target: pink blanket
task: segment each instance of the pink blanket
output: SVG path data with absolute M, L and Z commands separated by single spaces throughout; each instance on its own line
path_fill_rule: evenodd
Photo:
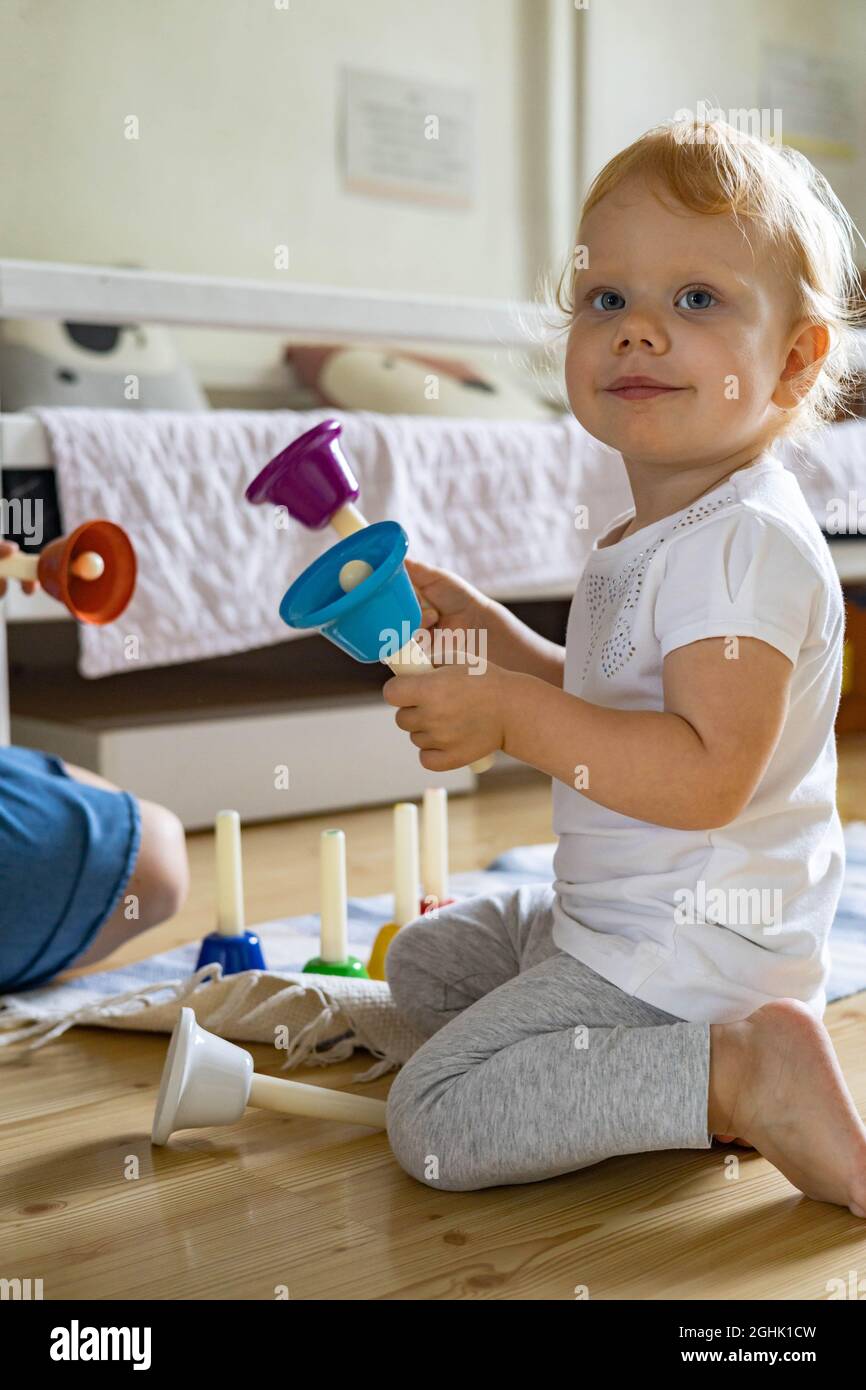
M 134 601 L 118 623 L 104 629 L 81 629 L 80 671 L 89 678 L 233 653 L 298 637 L 278 617 L 279 600 L 298 573 L 337 538 L 332 529 L 311 533 L 291 521 L 278 527 L 274 508 L 249 506 L 243 498 L 246 485 L 271 457 L 320 420 L 333 415 L 343 423 L 343 447 L 361 486 L 360 506 L 369 520 L 397 519 L 409 533 L 411 556 L 455 571 L 497 598 L 572 592 L 593 541 L 632 500 L 621 456 L 593 438 L 570 415 L 551 422 L 482 421 L 324 411 L 137 412 L 68 408 L 37 410 L 52 450 L 65 529 L 95 515 L 117 520 L 129 530 L 139 555 L 140 577 Z M 795 474 L 819 523 L 826 526 L 829 500 L 861 492 L 866 472 L 866 421 L 856 420 L 824 430 L 804 446 L 780 445 L 777 451 Z M 128 638 L 138 638 L 137 660 L 129 662 Z
M 279 601 L 294 577 L 338 537 L 331 529 L 311 533 L 292 521 L 279 527 L 272 506 L 251 507 L 243 498 L 246 485 L 272 456 L 324 417 L 341 419 L 344 449 L 361 486 L 359 504 L 370 521 L 395 519 L 407 530 L 413 557 L 453 570 L 497 597 L 574 589 L 591 539 L 631 500 L 621 457 L 593 439 L 569 416 L 553 422 L 488 422 L 326 411 L 217 411 L 190 413 L 61 408 L 35 411 L 46 430 L 56 470 L 62 518 L 67 531 L 88 517 L 105 516 L 127 527 L 139 556 L 139 582 L 129 610 L 112 627 L 81 629 L 80 671 L 90 677 L 223 655 L 293 639 L 297 635 L 278 618 Z M 575 528 L 575 507 L 589 506 L 588 526 Z M 128 638 L 138 638 L 137 660 L 127 659 Z

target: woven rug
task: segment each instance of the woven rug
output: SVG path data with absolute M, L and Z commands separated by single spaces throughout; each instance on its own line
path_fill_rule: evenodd
M 191 1006 L 203 1028 L 236 1041 L 269 1044 L 284 1050 L 283 1071 L 302 1064 L 327 1065 L 350 1057 L 358 1047 L 374 1056 L 374 1065 L 353 1079 L 369 1081 L 403 1064 L 423 1040 L 394 1007 L 387 983 L 302 974 L 303 963 L 318 953 L 318 916 L 311 914 L 257 925 L 269 969 L 224 977 L 218 964 L 195 971 L 198 943 L 177 948 L 126 967 L 56 983 L 20 994 L 0 996 L 0 1047 L 40 1048 L 75 1025 L 169 1033 L 183 1005 Z M 845 826 L 847 857 L 845 884 L 830 938 L 833 966 L 828 989 L 829 1001 L 866 990 L 866 821 Z M 552 882 L 553 844 L 515 848 L 495 860 L 487 869 L 453 876 L 450 883 L 451 896 L 463 898 L 535 882 Z M 366 960 L 380 925 L 391 915 L 393 897 L 387 894 L 348 901 L 350 953 Z

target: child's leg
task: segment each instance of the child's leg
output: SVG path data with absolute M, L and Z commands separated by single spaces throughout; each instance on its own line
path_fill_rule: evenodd
M 140 801 L 90 772 L 66 765 L 57 757 L 33 749 L 0 748 L 0 994 L 39 987 L 73 965 L 100 959 L 125 940 L 173 914 L 187 890 L 187 868 L 183 830 L 175 815 L 154 804 Z
M 467 899 L 441 909 L 437 916 L 422 917 L 403 928 L 390 944 L 385 963 L 386 976 L 396 1005 L 418 1031 L 429 1037 L 475 1002 L 528 967 L 558 952 L 551 937 L 553 889 L 546 885 L 534 885 Z
M 88 966 L 105 958 L 131 938 L 171 918 L 180 910 L 188 892 L 189 872 L 184 830 L 178 817 L 162 805 L 139 799 L 138 804 L 141 821 L 141 841 L 134 868 L 117 906 L 101 927 L 84 953 L 74 960 L 74 970 Z M 66 771 L 74 780 L 109 791 L 120 791 L 116 786 L 89 770 L 65 762 Z M 135 912 L 130 916 L 130 899 L 134 899 Z
M 566 953 L 558 952 L 480 997 L 431 1035 L 396 1076 L 388 1100 L 388 1136 L 399 1163 L 418 1180 L 449 1190 L 472 1190 L 495 1185 L 530 1182 L 573 1171 L 617 1154 L 675 1148 L 710 1148 L 707 1124 L 710 1051 L 709 1025 L 684 1022 L 622 991 Z
M 708 1026 L 684 1022 L 624 993 L 569 956 L 559 952 L 517 976 L 517 954 L 501 944 L 513 936 L 515 917 L 504 911 L 510 931 L 476 934 L 444 941 L 437 954 L 433 923 L 407 927 L 426 952 L 427 968 L 413 974 L 408 935 L 392 961 L 393 978 L 418 1027 L 428 1022 L 432 1034 L 397 1075 L 388 1099 L 388 1133 L 395 1155 L 407 1172 L 434 1187 L 469 1190 L 503 1183 L 532 1181 L 581 1168 L 616 1153 L 709 1146 L 711 1133 L 741 1134 L 807 1196 L 846 1206 L 858 1217 L 866 1217 L 866 1130 L 848 1089 L 827 1030 L 802 1003 L 786 999 L 765 1006 L 741 1022 Z M 492 957 L 472 973 L 460 965 L 460 949 L 477 965 L 475 942 L 487 938 Z M 547 951 L 542 914 L 524 940 L 542 956 Z M 484 987 L 497 971 L 512 976 L 485 995 Z
M 799 1190 L 816 1199 L 848 1206 L 855 1215 L 866 1218 L 866 1130 L 853 1101 L 826 1028 L 801 1001 L 781 1000 L 763 1006 L 743 1021 L 712 1026 L 708 1124 L 713 1131 L 741 1135 L 775 1165 Z

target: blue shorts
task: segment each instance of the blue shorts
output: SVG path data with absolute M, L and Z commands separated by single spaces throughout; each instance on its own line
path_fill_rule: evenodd
M 137 800 L 126 791 L 107 791 L 71 779 L 59 758 L 29 749 L 0 747 L 0 995 L 44 984 L 83 953 L 117 905 L 136 864 L 141 840 L 141 816 Z

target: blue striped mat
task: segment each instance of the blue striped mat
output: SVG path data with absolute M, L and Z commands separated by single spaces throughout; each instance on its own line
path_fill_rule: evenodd
M 180 979 L 194 971 L 199 947 L 195 942 L 125 967 L 56 983 L 23 994 L 0 997 L 0 1024 L 4 1004 L 11 1014 L 37 1019 L 63 1016 L 72 1009 L 148 985 Z M 828 991 L 830 1001 L 866 990 L 866 821 L 845 826 L 847 857 L 845 882 L 831 936 L 832 971 Z M 530 882 L 552 882 L 553 843 L 515 848 L 495 859 L 486 869 L 453 875 L 450 882 L 451 895 L 461 898 L 515 887 Z M 263 923 L 258 925 L 268 969 L 280 973 L 299 972 L 307 960 L 318 954 L 318 915 L 310 914 Z M 348 905 L 350 952 L 366 960 L 378 929 L 392 915 L 393 899 L 391 893 L 364 898 L 350 898 Z

